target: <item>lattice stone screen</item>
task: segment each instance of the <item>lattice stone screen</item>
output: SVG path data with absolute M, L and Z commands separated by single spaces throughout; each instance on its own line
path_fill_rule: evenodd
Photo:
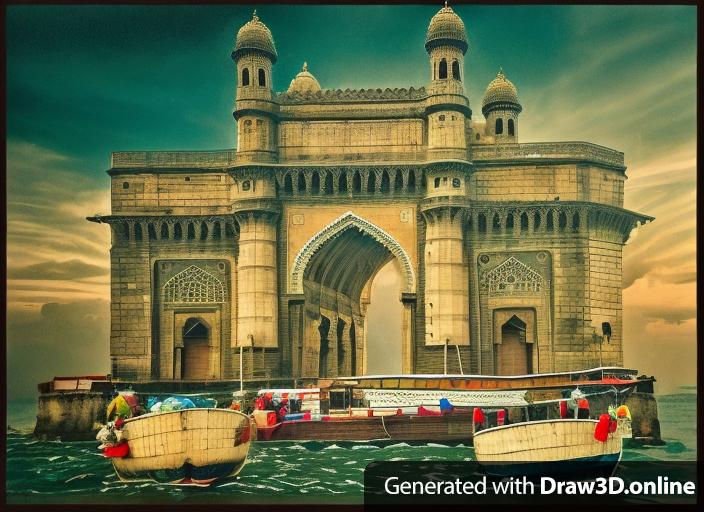
M 192 265 L 169 279 L 164 286 L 164 301 L 170 303 L 221 303 L 225 302 L 225 288 L 222 282 L 216 277 L 204 270 L 194 265 Z
M 485 274 L 482 280 L 482 284 L 483 288 L 492 292 L 539 292 L 542 290 L 543 282 L 542 276 L 536 271 L 512 256 L 504 262 Z

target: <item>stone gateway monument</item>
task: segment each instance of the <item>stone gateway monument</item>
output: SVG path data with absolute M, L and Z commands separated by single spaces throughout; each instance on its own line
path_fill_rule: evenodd
M 402 372 L 412 373 L 460 372 L 478 374 L 526 374 L 622 364 L 622 249 L 633 229 L 653 218 L 623 209 L 625 167 L 623 153 L 585 142 L 519 143 L 521 105 L 516 88 L 501 70 L 488 85 L 480 106 L 485 121 L 476 122 L 465 91 L 465 59 L 469 46 L 463 22 L 447 5 L 431 19 L 424 42 L 428 58 L 428 83 L 406 89 L 323 89 L 305 64 L 284 93 L 271 90 L 277 52 L 271 32 L 256 15 L 239 30 L 232 55 L 237 75 L 236 102 L 237 150 L 214 151 L 118 152 L 112 154 L 112 214 L 88 219 L 111 226 L 111 354 L 113 375 L 122 379 L 191 380 L 231 379 L 242 378 L 311 378 L 365 374 L 368 362 L 366 309 L 374 276 L 389 261 L 396 260 L 402 276 L 401 303 Z

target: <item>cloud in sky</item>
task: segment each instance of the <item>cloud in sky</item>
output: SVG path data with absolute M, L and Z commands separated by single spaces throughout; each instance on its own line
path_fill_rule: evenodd
M 179 149 L 216 149 L 235 145 L 235 129 L 231 114 L 235 85 L 234 65 L 229 58 L 237 28 L 252 17 L 250 6 L 48 6 L 16 5 L 7 10 L 8 343 L 13 363 L 10 374 L 16 391 L 33 392 L 37 378 L 36 353 L 52 357 L 53 374 L 83 372 L 91 357 L 107 366 L 110 234 L 106 226 L 86 222 L 85 216 L 109 212 L 109 153 L 114 150 Z M 480 118 L 481 96 L 501 65 L 517 87 L 524 108 L 519 126 L 522 141 L 586 140 L 624 151 L 628 167 L 624 207 L 657 217 L 654 223 L 640 228 L 624 250 L 624 331 L 626 364 L 660 376 L 660 385 L 694 382 L 696 354 L 695 285 L 696 169 L 696 8 L 692 6 L 505 6 L 457 5 L 455 9 L 465 21 L 470 43 L 465 69 L 468 95 L 476 118 Z M 422 43 L 427 25 L 438 6 L 261 6 L 257 12 L 272 30 L 280 56 L 273 77 L 275 90 L 285 90 L 305 59 L 324 88 L 418 86 L 426 84 L 430 70 Z M 379 274 L 373 299 L 397 306 L 391 269 Z M 396 337 L 383 329 L 399 311 L 370 308 L 382 340 Z M 42 309 L 53 302 L 72 322 L 62 324 L 53 309 Z

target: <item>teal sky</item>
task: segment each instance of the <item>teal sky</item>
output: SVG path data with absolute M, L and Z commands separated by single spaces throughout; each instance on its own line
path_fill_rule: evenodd
M 8 317 L 9 389 L 19 395 L 31 393 L 35 382 L 58 374 L 108 371 L 109 236 L 105 228 L 87 223 L 84 216 L 109 211 L 109 180 L 105 173 L 114 150 L 216 149 L 236 146 L 232 113 L 235 85 L 234 63 L 229 59 L 237 29 L 251 18 L 252 6 L 33 6 L 7 7 Z M 640 231 L 624 252 L 624 327 L 627 364 L 657 375 L 667 388 L 695 380 L 695 326 L 696 8 L 691 6 L 500 6 L 456 5 L 455 9 L 466 24 L 470 46 L 466 59 L 467 94 L 478 118 L 483 91 L 501 66 L 517 87 L 523 107 L 520 136 L 522 141 L 586 140 L 625 151 L 628 168 L 626 207 L 658 217 L 655 223 Z M 402 6 L 256 6 L 259 17 L 272 31 L 280 58 L 274 69 L 274 90 L 284 91 L 305 60 L 323 88 L 373 88 L 421 86 L 427 84 L 428 64 L 423 46 L 425 29 L 440 5 Z M 39 352 L 54 363 L 42 366 L 33 357 Z

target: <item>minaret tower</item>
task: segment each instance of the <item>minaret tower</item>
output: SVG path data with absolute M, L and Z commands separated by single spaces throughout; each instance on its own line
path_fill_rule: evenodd
M 513 143 L 518 142 L 518 117 L 523 109 L 519 102 L 516 87 L 505 76 L 501 67 L 498 75 L 488 86 L 482 102 L 482 113 L 486 119 L 485 136 L 494 137 L 495 142 L 502 143 Z
M 467 159 L 466 125 L 471 116 L 471 112 L 464 88 L 464 56 L 468 48 L 468 44 L 464 24 L 460 17 L 446 4 L 431 20 L 426 34 L 425 47 L 429 57 L 430 73 L 428 120 L 428 157 L 434 160 L 445 159 Z
M 428 165 L 426 169 L 426 199 L 433 199 L 421 207 L 425 224 L 424 281 L 425 342 L 426 347 L 455 345 L 468 358 L 469 333 L 468 273 L 464 247 L 464 203 L 454 198 L 466 195 L 469 168 L 466 135 L 471 114 L 464 88 L 464 56 L 468 48 L 467 38 L 463 20 L 447 4 L 431 19 L 426 36 L 425 47 L 429 56 L 431 74 L 426 113 L 428 121 Z M 434 350 L 436 369 L 441 363 L 442 351 Z
M 276 132 L 277 127 L 276 116 L 278 109 L 273 101 L 272 84 L 272 68 L 278 58 L 272 35 L 268 27 L 261 22 L 254 10 L 253 19 L 240 28 L 237 34 L 235 48 L 231 55 L 237 66 L 236 108 L 233 113 L 238 125 L 238 161 L 273 162 L 277 161 Z

